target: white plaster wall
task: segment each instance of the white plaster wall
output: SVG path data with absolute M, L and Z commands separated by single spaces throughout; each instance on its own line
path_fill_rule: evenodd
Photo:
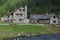
M 18 10 L 13 13 L 13 19 L 17 19 L 16 20 L 12 22 L 17 23 L 29 23 L 29 19 L 27 19 L 27 6 L 25 6 L 25 12 L 20 11 Z M 20 14 L 20 13 L 24 15 L 22 16 L 18 15 L 17 17 L 16 13 Z M 22 19 L 22 21 L 19 21 L 19 19 Z
M 58 18 L 56 16 L 56 19 L 53 19 L 53 15 L 50 20 L 50 24 L 58 24 Z M 53 23 L 53 20 L 56 20 L 56 23 Z
M 13 18 L 11 14 L 9 17 L 9 20 L 13 20 L 11 19 Z
M 30 20 L 28 19 L 24 19 L 23 23 L 29 23 Z
M 13 14 L 13 22 L 16 23 L 18 22 L 18 18 L 14 12 Z M 14 20 L 15 20 L 15 21 L 14 22 Z

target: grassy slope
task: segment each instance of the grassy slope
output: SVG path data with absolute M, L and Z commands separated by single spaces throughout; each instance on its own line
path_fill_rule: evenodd
M 11 32 L 22 32 L 27 33 L 25 32 L 33 33 L 37 33 L 38 32 L 43 34 L 48 33 L 46 34 L 53 33 L 57 33 L 58 32 L 59 34 L 60 30 L 60 27 L 56 27 L 52 26 L 50 27 L 37 25 L 21 25 L 13 26 L 9 25 L 11 26 L 0 26 L 0 33 L 8 32 L 6 33 Z
M 48 26 L 40 26 L 40 25 L 16 25 L 16 26 L 12 26 L 11 24 L 10 26 L 0 26 L 0 40 L 1 40 L 1 38 L 3 38 L 3 37 L 11 37 L 11 36 L 15 36 L 17 32 L 18 33 L 19 32 L 20 33 L 21 32 L 21 33 L 26 33 L 26 32 L 29 32 L 29 33 L 41 33 L 42 34 L 60 33 L 60 27 L 56 27 L 56 26 L 50 26 L 49 28 Z M 10 33 L 10 32 L 12 32 Z M 12 33 L 12 34 L 11 33 Z M 10 35 L 11 34 L 11 35 Z
M 47 27 L 43 27 L 35 25 L 29 25 L 31 26 L 27 25 L 20 25 L 16 26 L 0 26 L 0 32 L 44 32 L 42 31 L 46 30 Z

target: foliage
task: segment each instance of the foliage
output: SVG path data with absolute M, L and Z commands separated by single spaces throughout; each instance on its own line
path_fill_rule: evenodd
M 36 13 L 40 14 L 45 13 L 54 13 L 59 14 L 60 12 L 60 0 L 29 0 L 29 4 L 28 2 L 29 6 L 29 12 L 32 13 Z
M 9 14 L 15 10 L 17 8 L 24 4 L 24 3 L 27 4 L 27 0 L 23 1 L 25 0 L 13 0 L 15 1 L 11 0 L 1 0 L 0 3 L 0 16 L 8 15 Z
M 28 7 L 28 12 L 32 14 L 32 13 L 36 13 L 40 14 L 45 13 L 54 13 L 59 14 L 60 12 L 60 0 L 0 0 L 0 16 L 8 15 L 12 12 L 17 8 L 18 8 L 23 5 L 27 5 Z

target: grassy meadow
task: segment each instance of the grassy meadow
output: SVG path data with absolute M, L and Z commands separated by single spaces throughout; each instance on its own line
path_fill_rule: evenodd
M 49 26 L 44 25 L 40 26 L 42 25 L 0 25 L 0 39 L 6 37 L 12 37 L 17 35 L 17 33 L 23 33 L 21 34 L 26 33 L 33 33 L 34 35 L 34 33 L 47 34 L 60 33 L 60 27 L 58 26 L 53 26 L 47 25 Z

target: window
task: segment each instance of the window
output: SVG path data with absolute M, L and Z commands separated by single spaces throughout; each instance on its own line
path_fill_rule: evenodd
M 21 11 L 21 9 L 18 10 Z
M 23 14 L 20 14 L 21 17 Z
M 53 16 L 53 18 L 56 18 L 56 16 Z
M 23 13 L 25 10 L 26 9 L 23 9 Z
M 53 21 L 53 23 L 56 23 L 56 21 Z
M 20 14 L 16 13 L 17 16 Z
M 22 21 L 22 19 L 19 19 L 19 21 Z

